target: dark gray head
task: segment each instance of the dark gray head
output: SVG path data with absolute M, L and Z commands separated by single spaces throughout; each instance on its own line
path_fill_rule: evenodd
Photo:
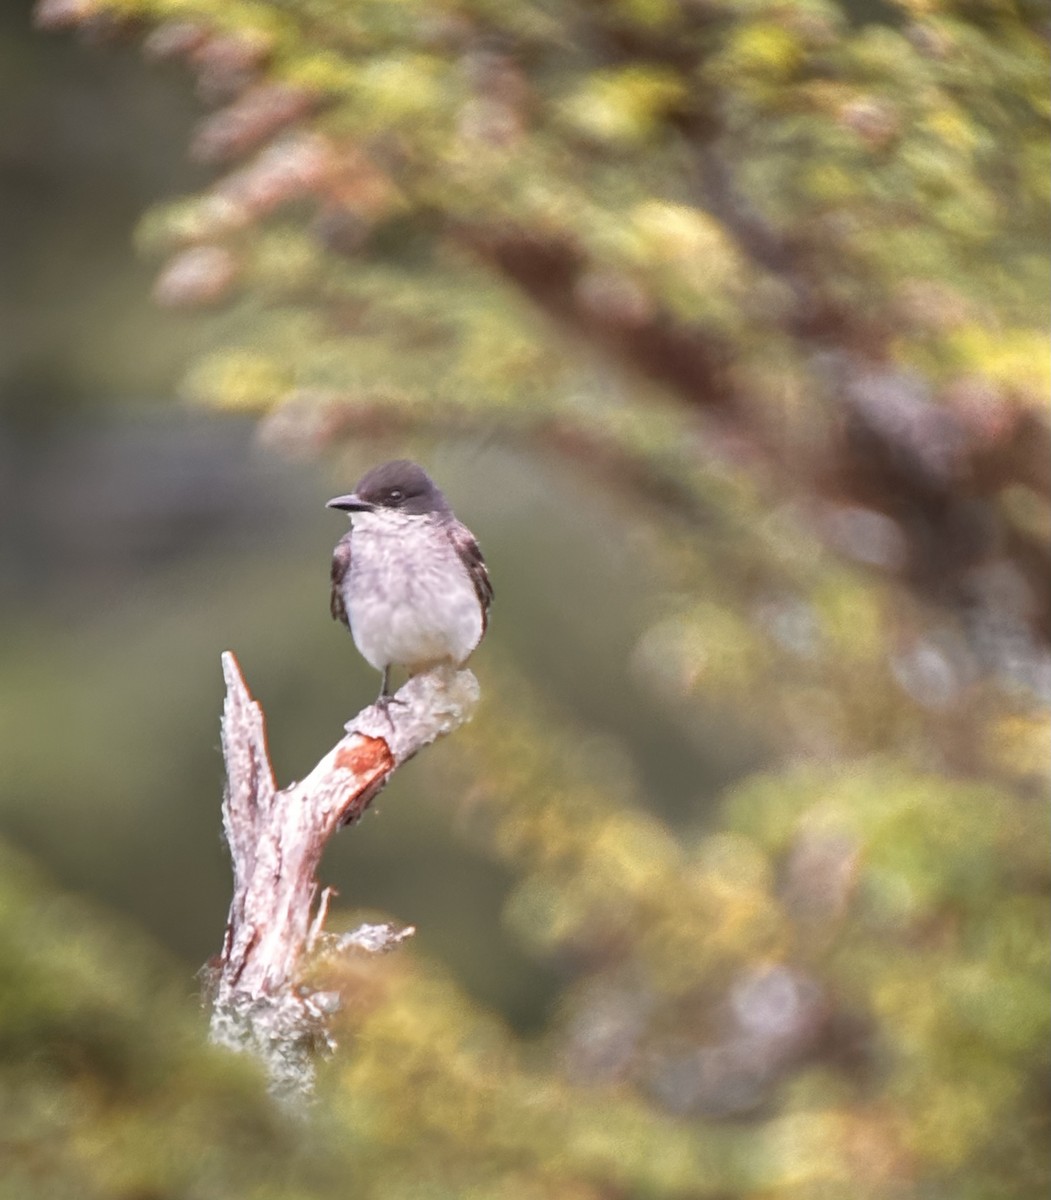
M 370 512 L 387 509 L 414 515 L 451 512 L 450 507 L 441 492 L 422 468 L 409 460 L 395 460 L 373 468 L 364 475 L 351 494 L 335 498 L 327 502 L 327 507 L 353 512 Z

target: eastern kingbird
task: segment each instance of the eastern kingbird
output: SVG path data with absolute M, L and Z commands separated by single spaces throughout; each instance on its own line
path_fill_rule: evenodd
M 404 668 L 412 675 L 442 662 L 462 666 L 484 636 L 493 591 L 481 551 L 472 533 L 456 518 L 444 496 L 422 468 L 404 459 L 374 467 L 359 481 L 353 493 L 329 500 L 326 507 L 348 511 L 352 527 L 335 546 L 331 572 L 331 613 L 347 625 L 363 658 L 383 674 L 380 702 L 389 698 L 391 668 Z

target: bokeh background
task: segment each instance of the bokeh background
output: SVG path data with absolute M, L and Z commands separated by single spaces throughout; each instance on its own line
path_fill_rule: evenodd
M 1047 20 L 1039 5 L 754 3 L 380 4 L 47 1 L 0 11 L 0 670 L 1 1196 L 754 1197 L 1036 1197 L 1047 1184 L 1048 319 Z M 346 1003 L 319 1113 L 309 1128 L 289 1127 L 248 1067 L 208 1055 L 195 1005 L 195 971 L 220 945 L 230 884 L 219 830 L 221 650 L 234 649 L 265 712 L 279 780 L 304 775 L 378 682 L 328 613 L 328 554 L 344 523 L 323 505 L 376 461 L 405 454 L 423 461 L 482 542 L 498 594 L 490 633 L 475 662 L 484 700 L 477 722 L 402 770 L 359 826 L 339 834 L 323 863 L 338 926 L 378 912 L 419 928 L 411 947 L 385 960 L 327 967 Z

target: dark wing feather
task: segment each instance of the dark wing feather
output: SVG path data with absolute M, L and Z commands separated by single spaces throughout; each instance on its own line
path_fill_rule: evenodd
M 482 609 L 483 619 L 483 635 L 487 627 L 489 610 L 494 593 L 485 561 L 477 541 L 468 528 L 454 518 L 445 525 L 446 531 L 452 543 L 469 574 Z
M 343 598 L 343 582 L 350 568 L 351 560 L 351 541 L 352 531 L 348 531 L 335 546 L 331 566 L 331 583 L 330 610 L 333 618 L 340 621 L 349 628 L 349 620 Z

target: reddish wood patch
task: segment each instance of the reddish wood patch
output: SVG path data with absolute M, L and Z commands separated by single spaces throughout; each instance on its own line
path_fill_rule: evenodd
M 335 758 L 335 766 L 349 771 L 358 776 L 393 770 L 394 762 L 386 742 L 382 739 L 359 735 L 354 745 L 340 749 Z
M 355 783 L 344 799 L 342 809 L 338 816 L 338 828 L 350 824 L 359 818 L 383 788 L 395 768 L 395 764 L 387 743 L 382 739 L 359 735 L 357 742 L 337 752 L 334 762 L 335 767 L 345 769 L 353 774 Z

